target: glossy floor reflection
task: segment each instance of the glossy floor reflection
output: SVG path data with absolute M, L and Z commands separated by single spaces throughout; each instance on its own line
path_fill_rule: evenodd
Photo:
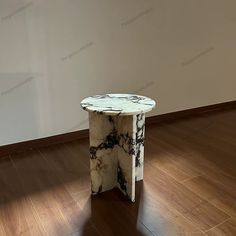
M 236 207 L 235 203 L 236 195 L 236 155 L 236 110 L 231 110 L 223 112 L 216 112 L 189 119 L 149 126 L 146 132 L 144 180 L 136 184 L 136 202 L 132 203 L 126 199 L 120 191 L 116 189 L 94 196 L 90 196 L 90 188 L 88 140 L 86 139 L 60 145 L 56 145 L 9 156 L 0 159 L 0 235 L 86 235 L 159 235 L 164 236 L 187 235 L 236 235 Z

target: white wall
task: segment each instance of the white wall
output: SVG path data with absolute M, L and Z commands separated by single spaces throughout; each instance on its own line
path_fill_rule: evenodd
M 80 100 L 89 95 L 114 92 L 137 93 L 149 96 L 158 101 L 158 108 L 148 115 L 153 115 L 228 101 L 236 99 L 236 0 L 94 0 L 0 0 L 0 145 L 7 144 L 88 128 L 87 113 L 80 109 Z

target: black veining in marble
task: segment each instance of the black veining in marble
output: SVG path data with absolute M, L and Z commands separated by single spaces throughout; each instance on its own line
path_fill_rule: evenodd
M 142 145 L 144 148 L 144 133 L 145 125 L 144 118 L 144 114 L 138 114 L 137 116 L 136 125 L 137 129 L 136 134 L 136 142 L 135 140 L 136 146 L 136 160 L 135 165 L 136 167 L 140 167 L 141 165 L 140 161 L 141 157 L 141 149 Z
M 153 103 L 148 103 L 148 100 L 145 104 L 144 102 L 140 103 L 140 101 L 143 101 L 147 99 L 146 97 L 136 95 L 120 96 L 113 96 L 109 94 L 105 94 L 103 95 L 99 95 L 91 96 L 91 98 L 98 99 L 107 99 L 105 98 L 114 99 L 119 99 L 128 100 L 132 102 L 132 103 L 145 105 L 152 106 L 153 106 Z M 106 112 L 119 112 L 118 115 L 120 115 L 121 114 L 123 110 L 121 109 L 117 109 L 113 107 L 109 106 L 105 107 L 101 110 L 100 109 L 101 109 L 100 105 L 90 104 L 92 103 L 86 102 L 82 102 L 81 104 L 83 109 L 85 110 L 90 107 L 94 107 L 99 109 L 97 110 L 93 111 L 96 113 L 103 114 Z
M 141 157 L 141 149 L 144 145 L 144 129 L 145 124 L 144 119 L 145 119 L 144 114 L 140 114 L 136 115 L 136 131 L 134 139 L 132 136 L 132 132 L 130 135 L 128 131 L 125 133 L 119 133 L 117 128 L 116 127 L 116 117 L 112 116 L 105 116 L 108 120 L 109 122 L 112 126 L 111 133 L 107 134 L 103 142 L 101 143 L 97 146 L 91 146 L 90 149 L 90 158 L 93 159 L 98 159 L 98 162 L 96 168 L 97 170 L 101 169 L 101 160 L 97 157 L 97 152 L 101 150 L 113 149 L 116 145 L 123 149 L 125 153 L 126 153 L 130 156 L 136 155 L 135 156 L 135 167 L 140 167 L 141 165 L 140 161 Z M 128 196 L 127 191 L 127 182 L 125 178 L 125 176 L 121 167 L 118 162 L 117 173 L 117 180 L 122 191 Z M 97 191 L 101 191 L 102 187 L 101 185 L 101 188 Z
M 121 190 L 124 192 L 126 196 L 128 196 L 127 189 L 126 184 L 127 186 L 127 180 L 126 182 L 125 176 L 121 167 L 120 166 L 119 162 L 118 161 L 117 176 L 117 181 L 119 185 Z
M 120 133 L 119 135 L 117 128 L 115 126 L 115 122 L 113 117 L 111 116 L 107 116 L 110 123 L 112 123 L 112 131 L 106 136 L 105 140 L 96 147 L 92 146 L 90 148 L 90 155 L 91 159 L 96 159 L 97 157 L 97 151 L 102 150 L 113 149 L 115 145 L 117 145 L 123 149 L 124 151 L 130 155 L 136 155 L 136 166 L 140 166 L 140 147 L 145 144 L 144 143 L 144 123 L 140 125 L 139 122 L 141 122 L 143 118 L 144 114 L 141 114 L 137 115 L 137 122 L 136 120 L 137 131 L 134 139 L 130 136 L 128 132 L 124 134 Z
M 118 133 L 117 129 L 115 127 L 114 121 L 112 117 L 110 116 L 108 116 L 109 122 L 111 122 L 113 125 L 112 131 L 106 136 L 105 140 L 96 147 L 92 146 L 90 148 L 90 158 L 92 159 L 96 159 L 97 157 L 97 151 L 102 150 L 113 149 L 116 144 L 117 146 L 118 142 L 117 133 Z

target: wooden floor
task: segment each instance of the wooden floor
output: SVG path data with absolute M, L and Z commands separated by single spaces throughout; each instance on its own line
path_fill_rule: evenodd
M 136 184 L 136 200 L 134 204 L 126 200 L 117 189 L 92 197 L 90 195 L 90 187 L 88 141 L 87 139 L 30 151 L 26 153 L 10 156 L 0 160 L 0 235 L 14 236 L 21 235 L 90 235 L 94 236 L 99 235 L 105 236 L 120 235 L 130 236 L 135 235 L 160 235 L 164 236 L 187 235 L 202 235 L 227 236 L 236 235 L 236 110 L 223 111 L 225 112 L 207 114 L 197 117 L 169 123 L 149 126 L 146 131 L 145 162 L 145 180 Z

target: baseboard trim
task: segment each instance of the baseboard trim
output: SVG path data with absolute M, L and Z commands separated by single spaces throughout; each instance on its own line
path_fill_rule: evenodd
M 51 136 L 43 138 L 26 141 L 12 144 L 6 145 L 0 147 L 0 158 L 11 154 L 16 153 L 23 152 L 31 149 L 49 146 L 56 144 L 59 144 L 72 141 L 79 139 L 85 138 L 89 136 L 89 131 L 90 130 L 87 129 L 68 133 Z
M 199 107 L 183 110 L 169 113 L 148 117 L 146 123 L 147 125 L 164 122 L 176 121 L 176 120 L 188 118 L 193 117 L 198 115 L 202 115 L 204 113 L 218 112 L 226 110 L 235 109 L 236 109 L 236 100 L 235 100 L 233 101 L 232 101 L 221 103 L 210 105 Z
M 68 142 L 79 139 L 86 138 L 89 136 L 89 129 L 84 129 L 86 130 L 82 130 L 63 134 L 32 140 L 6 145 L 0 147 L 0 158 L 14 153 L 23 152 L 31 149 L 48 146 Z M 148 125 L 165 122 L 169 122 L 192 117 L 206 113 L 224 111 L 222 110 L 236 109 L 236 101 L 227 102 L 216 104 L 200 107 L 168 113 L 154 116 L 146 118 L 146 125 Z

